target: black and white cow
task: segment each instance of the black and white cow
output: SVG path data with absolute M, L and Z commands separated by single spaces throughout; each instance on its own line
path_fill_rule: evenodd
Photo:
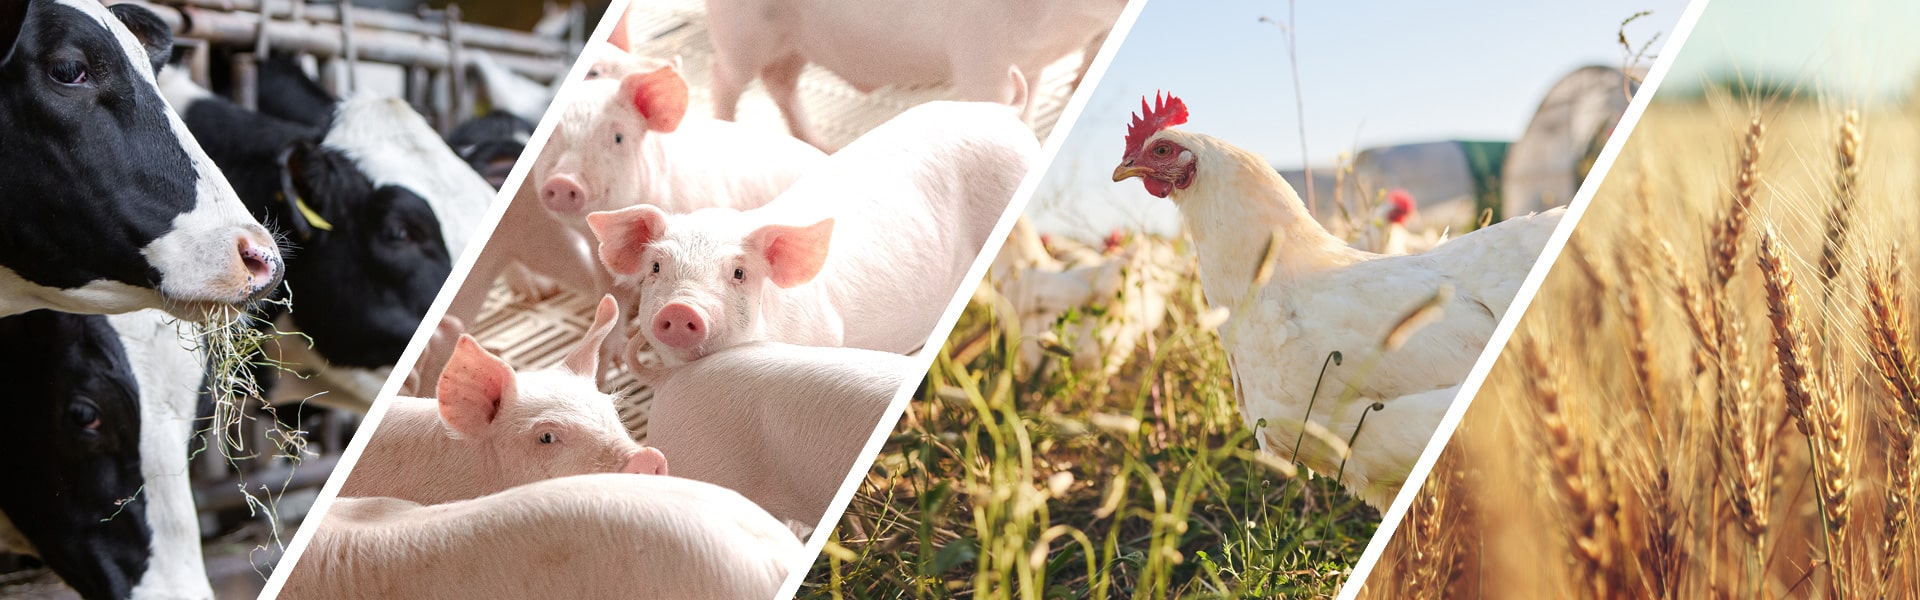
M 371 368 L 392 364 L 402 352 L 451 269 L 451 259 L 433 207 L 407 187 L 375 184 L 354 158 L 324 144 L 310 127 L 258 114 L 212 94 L 171 72 L 160 80 L 164 91 L 256 217 L 288 233 L 287 283 L 292 297 L 292 319 L 312 340 L 315 350 L 334 364 Z
M 496 189 L 502 186 L 532 135 L 534 127 L 524 119 L 504 111 L 495 111 L 487 115 L 463 122 L 447 135 L 446 141 L 475 171 L 479 173 Z
M 282 276 L 281 255 L 272 236 L 248 213 L 222 175 L 160 95 L 154 77 L 171 50 L 170 30 L 150 11 L 126 4 L 107 8 L 92 0 L 0 0 L 0 166 L 0 312 L 1 316 L 42 308 L 85 313 L 114 313 L 161 307 L 183 318 L 200 319 L 207 308 L 249 303 L 272 291 Z
M 163 312 L 147 310 L 107 317 L 40 310 L 0 319 L 0 374 L 9 384 L 0 404 L 0 519 L 1 539 L 26 543 L 15 550 L 35 554 L 84 598 L 210 598 L 187 467 L 200 376 L 199 357 L 182 345 L 176 327 Z
M 316 81 L 310 78 L 295 55 L 284 53 L 274 53 L 258 66 L 257 105 L 262 114 L 310 126 L 323 131 L 331 121 L 339 101 Z
M 497 192 L 407 102 L 366 92 L 341 100 L 329 94 L 290 57 L 276 57 L 260 65 L 261 91 L 258 104 L 262 114 L 294 122 L 317 126 L 325 131 L 323 145 L 354 158 L 376 184 L 403 187 L 422 197 L 433 207 L 453 257 L 460 256 Z M 276 84 L 271 92 L 265 88 L 266 81 Z
M 451 261 L 466 245 L 496 192 L 464 163 L 408 105 L 396 99 L 360 95 L 331 105 L 332 115 L 324 119 L 305 116 L 324 128 L 303 125 L 244 110 L 177 76 L 167 76 L 160 85 L 258 216 L 292 231 L 288 275 L 294 307 L 283 327 L 305 333 L 314 342 L 281 344 L 283 358 L 301 364 L 306 377 L 290 388 L 275 386 L 273 400 L 300 399 L 320 390 L 333 392 L 314 400 L 326 405 L 364 410 L 374 397 L 450 271 Z M 292 87 L 314 96 L 310 107 L 332 102 L 317 85 Z

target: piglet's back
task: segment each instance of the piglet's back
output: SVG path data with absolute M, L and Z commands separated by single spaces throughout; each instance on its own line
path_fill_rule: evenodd
M 332 506 L 289 580 L 282 597 L 316 599 L 388 597 L 407 598 L 479 598 L 490 597 L 735 599 L 772 597 L 789 571 L 803 560 L 801 545 L 791 530 L 737 493 L 705 483 L 662 475 L 598 474 L 546 480 L 472 500 L 429 506 L 388 498 L 341 499 Z

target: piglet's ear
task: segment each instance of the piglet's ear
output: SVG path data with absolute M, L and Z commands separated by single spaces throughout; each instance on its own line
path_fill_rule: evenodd
M 485 431 L 498 417 L 516 391 L 516 377 L 511 365 L 482 348 L 472 336 L 463 334 L 458 341 L 453 354 L 440 378 L 437 391 L 439 411 L 443 420 L 463 435 L 476 436 Z
M 603 297 L 598 305 L 593 322 L 578 345 L 564 357 L 562 364 L 564 369 L 577 375 L 592 379 L 596 378 L 599 365 L 599 349 L 617 322 L 618 316 L 618 306 L 614 296 L 609 294 Z
M 834 220 L 830 218 L 808 226 L 766 225 L 749 234 L 746 239 L 748 246 L 758 252 L 769 264 L 769 278 L 780 288 L 789 288 L 807 283 L 815 277 L 823 267 L 828 254 Z
M 666 230 L 667 214 L 656 206 L 641 204 L 613 211 L 594 212 L 588 215 L 587 220 L 598 241 L 598 251 L 601 261 L 613 274 L 634 274 L 640 270 L 641 255 L 646 246 L 662 236 Z
M 622 78 L 620 97 L 631 98 L 635 107 L 644 119 L 649 130 L 664 133 L 674 132 L 686 114 L 689 102 L 688 85 L 673 65 L 667 65 L 647 73 L 631 73 Z

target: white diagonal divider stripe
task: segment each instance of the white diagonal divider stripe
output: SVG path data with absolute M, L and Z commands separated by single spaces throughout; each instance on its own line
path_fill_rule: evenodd
M 954 296 L 916 360 L 918 372 L 908 377 L 908 382 L 895 396 L 834 498 L 801 557 L 775 597 L 781 600 L 794 597 L 828 538 L 828 529 L 837 524 L 892 431 L 970 300 L 974 287 L 964 284 Z M 962 281 L 976 284 L 982 280 L 1018 218 L 1032 198 L 1079 117 L 1136 20 L 1147 0 L 1130 0 L 1066 107 L 990 236 Z
M 540 121 L 477 231 L 454 267 L 439 293 L 421 321 L 421 325 L 403 353 L 395 363 L 396 367 L 381 390 L 289 544 L 259 596 L 260 600 L 270 600 L 277 597 L 338 492 L 403 383 L 420 356 L 496 228 L 514 195 L 525 182 L 535 162 L 526 158 L 539 156 L 557 124 L 557 110 L 566 105 L 558 99 L 579 91 L 588 63 L 579 60 L 565 75 L 567 81 Z M 609 37 L 612 27 L 626 10 L 630 0 L 611 0 L 606 12 L 588 39 L 600 40 Z
M 1355 600 L 1386 548 L 1472 402 L 1543 282 L 1646 109 L 1709 1 L 1693 0 L 1677 23 L 1669 40 L 1661 49 L 1658 58 L 1570 204 L 1564 221 L 1552 236 L 1515 297 L 1510 311 L 1499 325 L 1462 385 L 1458 396 L 1440 422 L 1434 436 L 1408 475 L 1407 481 L 1383 516 L 1382 522 L 1337 596 L 1337 600 Z

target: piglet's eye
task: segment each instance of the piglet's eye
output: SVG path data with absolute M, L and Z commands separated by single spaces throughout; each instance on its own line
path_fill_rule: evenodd
M 733 277 L 736 281 L 740 281 L 744 280 L 744 270 L 741 268 L 736 268 L 733 272 Z
M 660 272 L 660 263 L 656 261 L 652 263 L 652 273 L 657 274 Z
M 551 444 L 555 442 L 556 438 L 554 434 L 550 432 L 542 434 L 538 441 L 542 444 Z
M 622 143 L 624 138 L 623 134 L 616 133 L 614 138 L 617 145 L 618 144 Z

